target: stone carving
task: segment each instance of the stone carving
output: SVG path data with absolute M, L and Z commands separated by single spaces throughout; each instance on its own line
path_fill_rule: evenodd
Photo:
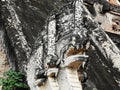
M 61 72 L 60 70 L 64 71 L 68 82 L 68 85 L 64 90 L 71 90 L 73 89 L 78 90 L 76 89 L 82 90 L 81 82 L 82 81 L 77 78 L 79 78 L 77 70 L 81 67 L 83 63 L 87 61 L 88 55 L 87 57 L 86 52 L 90 45 L 89 40 L 90 42 L 90 38 L 94 44 L 93 45 L 97 46 L 102 54 L 103 54 L 105 58 L 111 58 L 112 62 L 114 63 L 114 67 L 119 68 L 119 61 L 116 63 L 114 59 L 119 60 L 120 54 L 119 56 L 119 51 L 117 48 L 111 41 L 98 24 L 94 22 L 85 6 L 83 5 L 83 1 L 79 0 L 71 2 L 70 1 L 69 5 L 64 6 L 59 12 L 59 10 L 56 12 L 50 15 L 47 22 L 48 22 L 46 29 L 47 35 L 45 39 L 43 39 L 44 48 L 42 49 L 46 48 L 46 54 L 44 58 L 44 55 L 40 57 L 42 59 L 37 59 L 44 62 L 43 69 L 45 69 L 46 77 L 48 77 L 47 81 L 46 79 L 45 81 L 44 78 L 40 78 L 39 84 L 43 86 L 38 87 L 41 88 L 43 88 L 47 90 L 48 88 L 45 86 L 48 85 L 51 89 L 56 90 L 62 90 L 64 89 L 61 87 L 64 87 L 64 85 L 59 85 L 57 84 L 61 83 L 60 78 L 58 74 Z M 111 52 L 115 52 L 111 49 L 111 46 L 113 46 L 116 48 L 116 54 L 113 53 Z M 77 83 L 72 82 L 72 77 L 74 77 L 76 82 Z M 44 45 L 44 42 L 47 38 L 47 41 Z M 41 53 L 43 53 L 44 50 L 40 50 Z M 37 65 L 39 65 L 43 64 L 41 61 L 41 63 Z M 31 86 L 31 90 L 35 90 L 32 88 Z M 29 66 L 28 69 L 31 69 Z M 70 73 L 75 72 L 72 74 Z M 89 44 L 89 45 L 87 44 L 88 42 Z M 116 55 L 117 54 L 118 58 Z M 33 77 L 35 76 L 30 76 Z M 40 84 L 43 83 L 45 84 Z M 71 8 L 72 6 L 72 10 Z M 74 76 L 75 74 L 75 78 Z
M 31 90 L 51 90 L 49 89 L 56 90 L 88 90 L 96 88 L 99 90 L 106 90 L 106 88 L 110 90 L 119 90 L 120 75 L 119 77 L 120 63 L 120 52 L 119 50 L 109 37 L 104 31 L 114 32 L 114 34 L 119 33 L 119 24 L 114 17 L 109 15 L 119 15 L 120 7 L 109 3 L 105 0 L 63 0 L 60 2 L 64 2 L 49 14 L 44 27 L 43 30 L 35 25 L 40 25 L 38 18 L 42 15 L 39 11 L 38 6 L 36 8 L 35 5 L 41 2 L 35 3 L 38 0 L 34 0 L 34 5 L 31 0 L 20 0 L 20 3 L 16 0 L 5 0 L 7 1 L 2 0 L 3 4 L 3 11 L 5 23 L 5 31 L 8 35 L 11 44 L 13 49 L 13 54 L 15 62 L 11 66 L 17 65 L 14 68 L 25 73 L 29 85 Z M 36 30 L 37 28 L 39 32 L 38 36 L 30 31 Z M 32 19 L 27 17 L 26 13 L 31 17 L 33 15 Z M 27 24 L 30 19 L 32 23 Z M 25 13 L 22 13 L 23 17 L 21 17 L 21 11 Z M 29 15 L 29 11 L 34 12 Z M 21 6 L 25 3 L 25 7 Z M 93 7 L 91 11 L 89 7 Z M 109 29 L 106 28 L 110 25 Z M 27 18 L 22 19 L 26 16 Z M 45 12 L 50 12 L 46 10 Z M 26 30 L 28 30 L 26 35 Z M 36 43 L 33 45 L 34 41 Z M 42 19 L 39 20 L 42 22 Z M 52 2 L 50 0 L 48 2 Z M 43 1 L 46 2 L 46 0 Z

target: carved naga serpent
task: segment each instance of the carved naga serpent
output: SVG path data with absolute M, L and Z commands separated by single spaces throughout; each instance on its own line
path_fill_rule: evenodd
M 104 36 L 104 32 L 103 32 L 96 27 L 100 27 L 96 24 L 95 24 L 91 17 L 89 17 L 89 13 L 83 4 L 83 0 L 74 0 L 72 1 L 68 1 L 68 4 L 64 6 L 58 10 L 53 11 L 49 18 L 48 17 L 47 23 L 45 27 L 45 29 L 41 34 L 41 36 L 39 40 L 40 45 L 39 46 L 31 56 L 30 60 L 28 64 L 27 76 L 28 83 L 31 89 L 32 90 L 51 90 L 49 89 L 56 90 L 82 90 L 82 88 L 81 81 L 85 81 L 86 77 L 86 73 L 84 73 L 82 69 L 81 71 L 80 69 L 84 68 L 84 62 L 86 62 L 88 57 L 88 55 L 86 55 L 86 51 L 87 51 L 90 45 L 90 39 L 93 39 L 93 44 L 96 39 L 101 42 L 101 43 L 97 42 L 100 44 L 106 42 L 106 36 L 102 38 L 98 37 L 96 33 L 103 34 Z M 93 31 L 87 28 L 84 27 L 87 25 L 91 25 Z M 78 69 L 82 72 L 78 73 Z M 90 34 L 94 34 L 93 36 Z M 97 48 L 101 48 L 103 47 L 99 47 Z M 109 42 L 107 43 L 112 43 L 110 42 Z

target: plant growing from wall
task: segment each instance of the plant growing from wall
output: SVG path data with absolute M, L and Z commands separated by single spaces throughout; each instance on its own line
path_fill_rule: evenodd
M 24 79 L 24 75 L 22 73 L 11 70 L 8 71 L 4 73 L 4 78 L 0 78 L 0 85 L 2 85 L 2 90 L 16 90 L 18 88 L 28 88 L 27 84 L 25 83 L 23 79 Z

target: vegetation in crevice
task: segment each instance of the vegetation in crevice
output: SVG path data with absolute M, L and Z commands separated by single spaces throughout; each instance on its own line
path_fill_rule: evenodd
M 0 78 L 0 85 L 2 85 L 2 90 L 18 90 L 22 89 L 23 90 L 23 89 L 27 90 L 28 89 L 28 85 L 26 83 L 24 79 L 25 78 L 24 74 L 20 73 L 22 72 L 18 72 L 11 70 L 8 71 L 4 73 L 4 77 L 2 78 Z

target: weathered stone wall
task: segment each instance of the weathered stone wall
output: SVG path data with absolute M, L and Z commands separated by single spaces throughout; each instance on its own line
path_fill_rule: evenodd
M 2 4 L 0 0 L 0 78 L 3 77 L 4 72 L 8 71 L 10 68 L 10 67 L 7 57 L 7 49 L 5 43 L 5 34 L 3 30 L 3 26 L 2 13 Z M 2 86 L 0 86 L 0 90 L 2 90 Z
M 4 36 L 4 32 L 0 30 L 0 78 L 3 77 L 4 72 L 8 71 L 10 68 L 9 62 L 8 62 L 6 50 Z M 0 90 L 1 90 L 1 86 L 0 85 Z
M 0 77 L 2 77 L 2 75 L 7 69 L 8 71 L 9 64 L 7 60 L 5 49 L 4 40 L 3 36 L 4 38 L 3 33 L 4 32 L 0 31 L 0 63 L 1 61 L 0 66 Z
M 6 36 L 5 41 L 6 43 L 3 42 L 3 37 L 1 37 L 1 47 L 2 51 L 0 52 L 1 54 L 1 59 L 2 61 L 6 61 L 6 56 L 11 67 L 26 73 L 26 67 L 29 69 L 27 73 L 27 78 L 29 74 L 30 87 L 31 86 L 35 83 L 34 82 L 35 74 L 39 72 L 39 70 L 43 71 L 41 75 L 44 74 L 43 62 L 45 61 L 47 53 L 48 48 L 47 47 L 49 46 L 48 39 L 48 25 L 50 21 L 45 19 L 48 17 L 46 16 L 54 17 L 56 23 L 53 23 L 53 29 L 56 29 L 56 34 L 54 38 L 56 39 L 57 45 L 57 55 L 59 52 L 59 57 L 60 55 L 59 51 L 61 48 L 63 44 L 63 46 L 67 43 L 71 43 L 71 39 L 70 33 L 74 34 L 72 33 L 78 34 L 78 32 L 74 32 L 76 29 L 76 31 L 83 30 L 83 32 L 79 32 L 80 35 L 81 33 L 86 36 L 86 33 L 84 33 L 84 30 L 89 30 L 90 31 L 88 36 L 91 37 L 90 40 L 93 41 L 89 51 L 88 54 L 90 55 L 89 66 L 87 66 L 88 80 L 83 86 L 85 85 L 85 90 L 88 90 L 96 88 L 99 90 L 107 90 L 109 86 L 109 90 L 113 90 L 115 87 L 115 90 L 119 89 L 119 78 L 120 78 L 118 70 L 113 68 L 113 62 L 116 62 L 114 56 L 112 56 L 112 57 L 114 61 L 109 60 L 110 57 L 106 59 L 106 57 L 111 55 L 111 51 L 115 56 L 115 52 L 116 52 L 119 58 L 119 51 L 113 43 L 105 33 L 101 31 L 104 29 L 109 29 L 113 29 L 111 25 L 112 25 L 112 18 L 111 14 L 105 13 L 108 11 L 109 13 L 109 6 L 108 4 L 104 4 L 107 0 L 82 0 L 86 2 L 90 1 L 89 3 L 92 9 L 91 10 L 89 9 L 91 13 L 91 15 L 85 12 L 81 14 L 81 13 L 83 9 L 79 10 L 82 6 L 76 5 L 77 8 L 79 8 L 76 14 L 74 8 L 73 3 L 72 3 L 68 0 L 60 0 L 60 2 L 56 2 L 56 0 L 2 0 L 2 13 L 3 11 L 0 22 L 4 23 L 4 24 L 0 25 L 4 27 L 2 31 L 4 32 Z M 96 11 L 95 9 L 103 9 L 102 6 L 103 5 L 103 7 L 108 6 L 107 11 L 105 7 L 104 9 L 105 9 L 104 13 L 100 11 Z M 87 38 L 85 37 L 81 37 L 83 38 L 79 38 L 79 41 L 83 41 Z M 49 14 L 53 8 L 58 8 L 53 11 L 52 15 L 49 15 Z M 4 44 L 5 44 L 7 48 L 5 48 L 9 51 L 4 50 Z M 98 6 L 100 3 L 100 8 L 95 6 L 97 2 Z M 87 16 L 93 19 L 86 19 Z M 38 68 L 38 72 L 36 72 L 36 68 Z M 89 4 L 83 3 L 87 6 Z M 117 10 L 119 10 L 119 7 L 117 6 Z M 110 48 L 115 47 L 114 50 Z M 46 23 L 45 28 L 44 26 L 46 20 Z M 119 63 L 117 63 L 117 66 L 119 66 Z M 40 77 L 44 77 L 44 75 L 42 76 L 38 76 Z M 107 45 L 109 46 L 105 47 L 103 47 Z M 66 42 L 64 39 L 66 39 L 67 38 Z M 3 35 L 1 32 L 1 36 Z M 63 40 L 63 42 L 59 41 Z M 5 53 L 7 53 L 7 57 L 6 55 Z M 101 28 L 102 25 L 103 29 Z M 116 9 L 113 10 L 116 11 Z M 67 36 L 68 34 L 69 38 Z M 105 22 L 103 21 L 106 20 Z M 119 31 L 119 26 L 118 29 Z M 27 63 L 29 62 L 30 64 Z M 29 65 L 28 67 L 26 66 Z

